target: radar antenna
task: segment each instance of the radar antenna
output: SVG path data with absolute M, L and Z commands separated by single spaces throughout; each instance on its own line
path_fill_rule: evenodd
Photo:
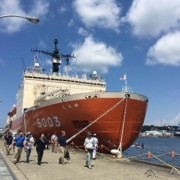
M 53 52 L 46 51 L 42 50 L 38 50 L 37 48 L 35 49 L 31 49 L 32 52 L 38 52 L 48 55 L 52 57 L 51 62 L 52 60 L 52 71 L 54 74 L 58 74 L 59 70 L 59 65 L 62 63 L 61 58 L 62 57 L 72 57 L 69 55 L 64 55 L 59 53 L 59 49 L 57 48 L 58 40 L 56 39 L 54 39 L 54 43 L 55 47 Z

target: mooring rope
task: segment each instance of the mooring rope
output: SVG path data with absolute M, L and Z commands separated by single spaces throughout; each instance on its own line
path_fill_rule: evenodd
M 124 156 L 129 159 L 131 158 L 135 158 L 143 156 L 147 154 L 148 153 L 144 153 L 139 155 L 133 156 Z
M 111 111 L 122 102 L 125 98 L 124 98 L 121 100 L 109 109 L 104 113 L 97 118 L 92 122 L 84 128 L 71 137 L 66 141 L 67 143 L 76 137 L 81 133 L 88 128 L 93 124 L 99 120 L 101 118 Z
M 121 138 L 120 143 L 118 149 L 120 149 L 121 154 L 122 156 L 122 141 L 124 133 L 124 128 L 126 116 L 127 102 L 127 97 L 125 103 L 125 108 L 123 117 L 123 121 L 121 134 Z
M 26 124 L 26 118 L 28 120 L 32 118 L 34 114 L 36 109 L 34 109 L 33 108 L 32 113 L 30 117 L 27 117 L 27 115 L 24 111 L 23 115 L 24 123 L 25 133 L 25 135 L 27 131 L 25 130 L 27 130 L 26 127 L 27 127 Z

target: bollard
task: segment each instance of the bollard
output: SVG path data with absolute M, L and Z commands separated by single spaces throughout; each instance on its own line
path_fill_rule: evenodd
M 155 173 L 152 169 L 151 167 L 150 167 L 145 174 L 147 174 L 147 178 L 148 176 L 152 176 L 152 175 L 157 177 Z M 151 158 L 151 153 L 149 151 L 147 154 L 149 162 L 150 164 Z
M 174 159 L 175 154 L 173 150 L 171 153 L 172 160 L 173 159 L 174 161 Z
M 175 169 L 174 162 L 175 152 L 173 151 L 172 150 L 171 155 L 173 163 L 172 169 L 171 169 L 169 174 L 172 174 L 173 172 L 174 169 L 179 175 L 180 173 L 176 168 Z

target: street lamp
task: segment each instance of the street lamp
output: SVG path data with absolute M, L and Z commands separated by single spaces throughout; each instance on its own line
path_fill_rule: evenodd
M 4 16 L 0 16 L 0 18 L 13 17 L 22 18 L 26 19 L 32 23 L 35 24 L 39 22 L 39 19 L 35 17 L 27 16 L 11 15 L 2 15 Z

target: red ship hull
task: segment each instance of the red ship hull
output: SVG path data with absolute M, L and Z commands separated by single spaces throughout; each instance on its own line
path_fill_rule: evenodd
M 138 136 L 144 121 L 148 102 L 147 97 L 135 94 L 130 94 L 130 98 L 123 98 L 125 95 L 125 93 L 121 93 L 123 97 L 105 97 L 85 99 L 79 99 L 51 104 L 46 106 L 35 108 L 26 112 L 23 116 L 13 121 L 12 125 L 12 129 L 21 130 L 24 132 L 30 132 L 35 136 L 33 137 L 38 137 L 42 133 L 47 134 L 48 132 L 51 136 L 56 131 L 59 137 L 61 132 L 64 129 L 68 138 L 72 137 L 74 135 L 80 131 L 92 122 L 98 118 L 98 120 L 69 142 L 69 143 L 73 142 L 76 146 L 80 146 L 82 147 L 88 131 L 96 133 L 99 140 L 99 145 L 104 145 L 104 152 L 109 152 L 109 150 L 118 148 L 122 135 L 122 149 L 123 151 L 130 147 L 137 138 Z M 118 105 L 112 109 L 108 113 L 107 111 L 115 105 Z M 140 97 L 141 98 L 131 98 L 132 95 Z M 122 103 L 116 104 L 122 100 Z M 106 111 L 108 114 L 103 115 Z

